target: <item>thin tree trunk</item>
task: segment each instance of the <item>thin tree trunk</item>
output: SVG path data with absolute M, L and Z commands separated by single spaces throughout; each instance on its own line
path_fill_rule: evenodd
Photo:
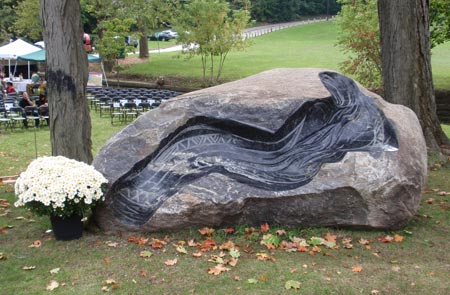
M 418 116 L 428 147 L 435 151 L 439 151 L 439 145 L 448 144 L 448 139 L 443 132 L 436 114 L 436 108 L 431 71 L 430 53 L 428 0 L 378 0 L 382 65 L 382 72 L 384 87 L 385 99 L 390 102 L 404 105 L 412 109 Z
M 91 123 L 89 110 L 85 95 L 85 90 L 88 76 L 87 55 L 82 46 L 82 37 L 83 33 L 80 16 L 80 2 L 73 0 L 40 0 L 40 12 L 44 30 L 43 34 L 46 48 L 47 76 L 46 74 L 50 119 L 50 136 L 53 156 L 60 155 L 88 163 L 92 163 Z
M 147 39 L 148 34 L 147 27 L 145 27 L 145 26 L 141 28 L 140 32 L 142 35 L 139 40 L 139 58 L 147 58 L 149 57 L 148 38 Z

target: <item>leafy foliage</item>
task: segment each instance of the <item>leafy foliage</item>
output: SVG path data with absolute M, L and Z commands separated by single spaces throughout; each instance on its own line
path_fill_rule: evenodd
M 192 57 L 196 55 L 201 56 L 202 67 L 203 71 L 203 81 L 207 83 L 207 71 L 209 67 L 209 83 L 213 84 L 219 80 L 221 75 L 226 58 L 231 49 L 244 49 L 248 43 L 242 36 L 242 32 L 249 20 L 249 11 L 244 9 L 232 10 L 227 2 L 223 0 L 208 1 L 204 0 L 194 0 L 185 6 L 177 21 L 176 26 L 179 33 L 179 41 L 183 44 L 185 53 Z M 215 68 L 217 62 L 217 69 Z
M 430 0 L 430 23 L 431 43 L 432 47 L 443 43 L 450 40 L 450 0 Z
M 15 32 L 18 36 L 25 37 L 31 40 L 36 41 L 42 40 L 42 33 L 43 29 L 40 21 L 39 10 L 39 0 L 23 0 L 15 7 L 16 17 L 13 27 Z
M 348 54 L 348 59 L 341 64 L 342 72 L 354 75 L 359 82 L 368 88 L 379 91 L 382 87 L 380 47 L 380 38 L 377 9 L 377 0 L 337 0 L 342 4 L 342 8 L 338 18 L 338 24 L 340 28 L 340 34 L 338 38 L 338 45 L 344 53 Z

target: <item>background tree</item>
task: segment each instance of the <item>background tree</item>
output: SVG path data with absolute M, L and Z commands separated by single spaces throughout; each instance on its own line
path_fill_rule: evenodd
M 377 12 L 377 0 L 338 0 L 342 5 L 341 11 L 338 15 L 338 25 L 340 29 L 338 37 L 338 45 L 344 53 L 348 54 L 347 60 L 340 64 L 341 70 L 345 73 L 353 75 L 360 83 L 374 91 L 378 92 L 382 92 L 381 63 L 380 54 L 378 17 Z
M 40 0 L 40 11 L 44 32 L 44 39 L 46 46 L 47 78 L 47 85 L 50 119 L 50 136 L 53 156 L 62 155 L 70 158 L 88 163 L 92 162 L 91 122 L 85 92 L 88 77 L 87 62 L 87 55 L 83 48 L 82 39 L 83 31 L 80 19 L 80 2 L 73 0 Z
M 436 108 L 431 70 L 430 50 L 429 11 L 428 0 L 378 0 L 378 6 L 381 36 L 382 71 L 384 84 L 384 94 L 386 100 L 394 103 L 398 103 L 407 106 L 413 110 L 419 118 L 428 147 L 435 151 L 440 151 L 440 145 L 448 144 L 449 140 L 443 132 L 436 114 Z
M 113 66 L 117 64 L 117 60 L 120 58 L 124 58 L 128 52 L 132 51 L 132 46 L 128 46 L 125 42 L 125 37 L 129 35 L 130 28 L 134 21 L 132 18 L 109 18 L 111 19 L 104 20 L 99 23 L 99 28 L 102 32 L 102 37 L 97 41 L 96 45 L 101 56 L 105 63 L 105 70 L 111 71 Z
M 15 19 L 13 26 L 14 31 L 17 36 L 24 37 L 34 42 L 42 40 L 42 26 L 40 21 L 39 10 L 39 0 L 24 0 L 19 2 L 15 9 L 16 14 Z
M 208 0 L 194 0 L 184 7 L 176 24 L 179 34 L 179 40 L 184 46 L 184 52 L 191 56 L 200 55 L 202 64 L 203 74 L 203 81 L 207 83 L 207 71 L 209 67 L 209 83 L 213 84 L 219 80 L 227 55 L 232 48 L 239 49 L 244 49 L 247 43 L 242 36 L 243 30 L 250 19 L 248 11 L 244 9 L 234 10 L 230 9 L 229 3 L 222 0 L 206 1 Z
M 431 0 L 430 3 L 430 29 L 431 35 L 432 47 L 450 40 L 450 0 Z
M 16 18 L 14 7 L 21 1 L 15 0 L 2 0 L 0 3 L 0 45 L 10 42 L 8 41 L 15 36 L 13 29 L 13 24 Z

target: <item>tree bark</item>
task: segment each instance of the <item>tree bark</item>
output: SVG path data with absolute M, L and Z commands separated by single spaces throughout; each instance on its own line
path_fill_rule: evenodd
M 422 127 L 427 146 L 434 151 L 440 151 L 440 146 L 450 142 L 442 130 L 436 111 L 435 97 L 431 71 L 429 17 L 429 5 L 428 0 L 378 0 L 382 66 L 382 71 L 385 99 L 390 102 L 404 105 L 412 109 L 416 114 Z
M 139 43 L 139 58 L 147 58 L 149 57 L 148 38 L 148 31 L 146 26 L 142 26 L 144 27 L 141 27 L 140 32 L 142 35 L 140 38 Z
M 47 69 L 46 76 L 50 118 L 50 132 L 52 155 L 60 155 L 88 163 L 92 163 L 91 123 L 89 110 L 85 94 L 88 76 L 88 70 L 87 55 L 82 46 L 82 40 L 83 32 L 80 15 L 80 2 L 72 0 L 40 0 L 40 7 L 41 19 L 44 29 L 43 35 L 46 46 L 46 57 Z

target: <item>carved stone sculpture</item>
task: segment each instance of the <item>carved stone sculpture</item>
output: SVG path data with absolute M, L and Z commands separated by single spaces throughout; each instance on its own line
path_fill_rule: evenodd
M 360 87 L 352 80 L 335 72 L 313 69 L 280 69 L 262 73 L 242 80 L 187 94 L 171 100 L 137 120 L 109 141 L 94 160 L 94 166 L 110 180 L 106 204 L 97 210 L 96 219 L 99 225 L 108 231 L 125 230 L 150 231 L 205 226 L 226 226 L 236 224 L 258 224 L 266 222 L 289 226 L 344 226 L 389 228 L 401 226 L 415 214 L 420 198 L 420 192 L 426 176 L 426 149 L 420 127 L 414 114 L 404 107 L 388 104 L 375 95 Z

